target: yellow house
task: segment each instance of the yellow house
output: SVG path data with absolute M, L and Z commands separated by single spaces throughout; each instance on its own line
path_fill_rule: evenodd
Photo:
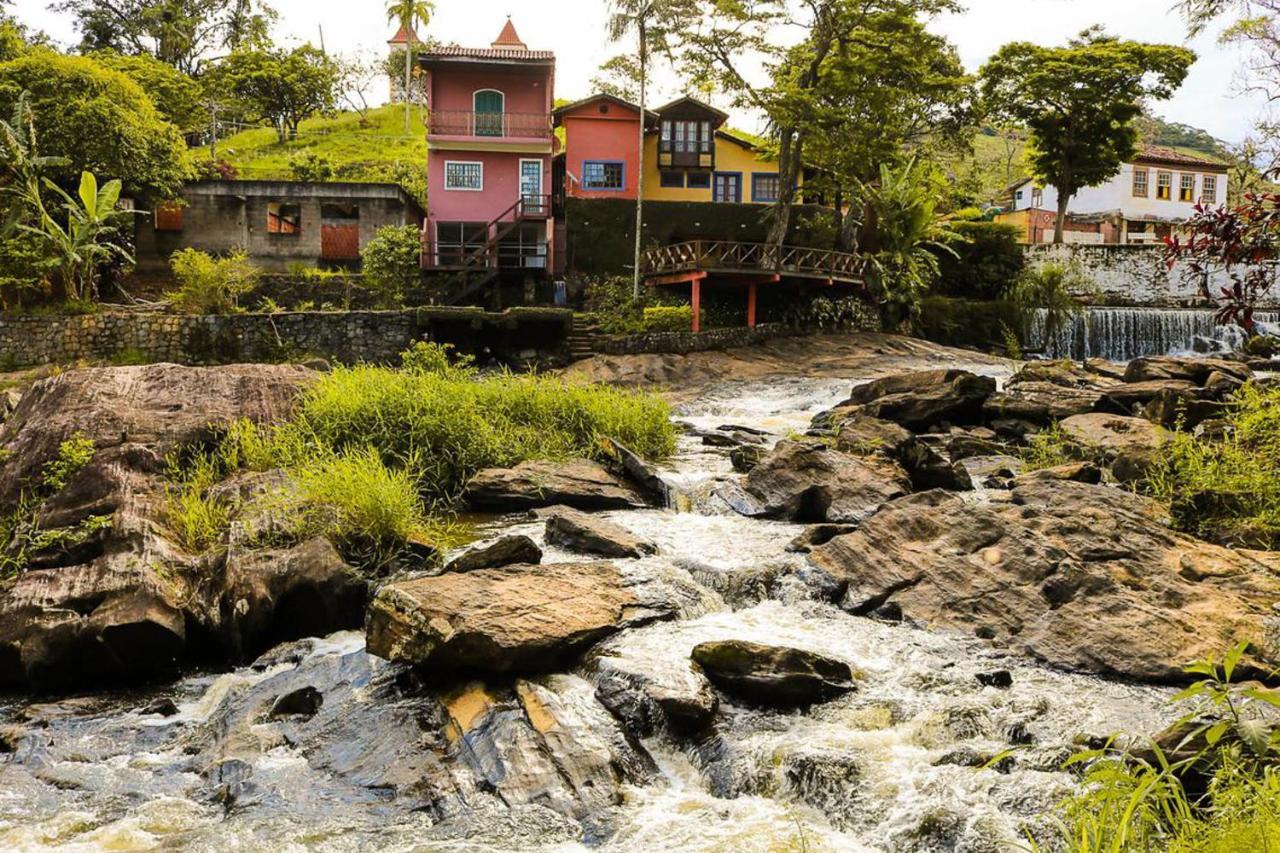
M 654 110 L 656 121 L 646 135 L 644 182 L 645 198 L 658 201 L 750 203 L 769 204 L 776 201 L 780 190 L 778 162 L 773 159 L 764 159 L 755 144 L 719 129 L 729 119 L 727 114 L 693 98 L 685 97 Z

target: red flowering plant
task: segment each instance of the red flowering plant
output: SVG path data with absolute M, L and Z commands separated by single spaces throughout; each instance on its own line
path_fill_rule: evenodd
M 1186 264 L 1186 274 L 1198 279 L 1202 295 L 1217 307 L 1216 320 L 1221 325 L 1238 325 L 1251 334 L 1255 329 L 1254 313 L 1259 300 L 1271 289 L 1276 273 L 1275 263 L 1280 245 L 1280 193 L 1247 193 L 1241 203 L 1233 207 L 1196 205 L 1195 214 L 1184 224 L 1185 236 L 1175 235 L 1165 238 L 1165 258 L 1170 271 L 1179 260 Z M 1216 270 L 1222 270 L 1230 280 L 1230 285 L 1218 285 L 1216 294 L 1210 278 Z

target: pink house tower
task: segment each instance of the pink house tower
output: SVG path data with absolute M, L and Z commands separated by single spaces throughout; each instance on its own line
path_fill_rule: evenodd
M 423 232 L 423 264 L 429 269 L 478 270 L 477 280 L 486 281 L 508 272 L 541 277 L 553 268 L 554 223 L 551 204 L 552 160 L 556 145 L 552 124 L 555 58 L 553 52 L 529 50 L 509 20 L 489 49 L 443 46 L 418 55 L 424 70 L 428 113 L 428 210 Z

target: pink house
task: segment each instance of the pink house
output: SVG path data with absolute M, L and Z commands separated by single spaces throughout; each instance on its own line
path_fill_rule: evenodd
M 556 146 L 552 125 L 555 58 L 552 52 L 529 50 L 509 20 L 490 48 L 439 47 L 418 56 L 425 72 L 428 115 L 428 208 L 424 228 L 424 267 L 437 269 L 484 270 L 495 275 L 507 271 L 541 275 L 553 268 L 552 159 Z
M 565 129 L 566 147 L 566 195 L 575 198 L 602 198 L 635 199 L 640 182 L 638 150 L 640 107 L 630 102 L 607 94 L 599 94 L 559 108 L 554 113 L 555 125 Z M 646 111 L 646 130 L 657 128 L 657 113 Z

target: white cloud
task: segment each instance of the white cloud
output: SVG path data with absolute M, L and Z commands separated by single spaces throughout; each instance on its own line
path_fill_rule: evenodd
M 1049 44 L 1060 43 L 1089 25 L 1100 23 L 1120 37 L 1183 44 L 1186 34 L 1182 21 L 1170 9 L 1174 0 L 968 0 L 966 13 L 944 17 L 933 26 L 956 43 L 967 66 L 974 69 L 1004 43 L 1020 39 Z M 522 37 L 532 47 L 557 52 L 557 94 L 563 98 L 584 95 L 600 63 L 623 48 L 608 44 L 604 31 L 607 4 L 601 0 L 439 0 L 430 31 L 437 39 L 481 46 L 494 39 L 510 12 Z M 1155 108 L 1169 119 L 1200 127 L 1233 142 L 1243 137 L 1263 107 L 1259 100 L 1235 94 L 1232 83 L 1241 58 L 1237 51 L 1217 45 L 1212 32 L 1189 43 L 1201 55 L 1183 89 L 1172 100 Z M 382 48 L 392 29 L 385 24 L 382 0 L 273 0 L 281 18 L 277 36 L 283 40 L 318 42 L 322 29 L 327 49 L 341 53 Z M 76 38 L 69 17 L 47 11 L 46 0 L 15 0 L 14 11 L 24 21 L 45 30 L 65 44 Z M 680 84 L 668 74 L 659 81 L 658 96 L 673 95 Z

